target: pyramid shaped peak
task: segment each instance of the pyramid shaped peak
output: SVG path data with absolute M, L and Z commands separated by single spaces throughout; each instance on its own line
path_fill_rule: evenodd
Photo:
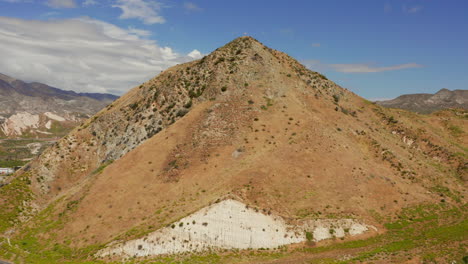
M 233 40 L 234 41 L 249 41 L 258 43 L 262 44 L 259 41 L 251 36 L 242 36 L 240 37 L 239 37 Z
M 234 47 L 238 48 L 242 48 L 244 50 L 250 50 L 258 48 L 265 48 L 265 46 L 261 42 L 254 38 L 250 36 L 243 36 L 236 38 L 225 45 L 219 48 L 218 50 L 223 50 L 230 49 Z

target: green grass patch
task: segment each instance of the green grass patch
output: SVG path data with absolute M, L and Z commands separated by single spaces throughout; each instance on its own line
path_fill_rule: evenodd
M 9 168 L 20 167 L 26 164 L 27 162 L 28 161 L 16 160 L 0 160 L 0 167 L 5 167 Z
M 314 258 L 315 254 L 326 252 L 337 252 L 337 256 L 345 252 L 352 252 L 352 258 L 347 262 L 382 260 L 397 263 L 408 256 L 420 256 L 425 260 L 438 260 L 442 258 L 448 261 L 456 260 L 461 262 L 465 254 L 462 248 L 456 244 L 468 240 L 468 223 L 466 219 L 467 205 L 457 207 L 446 204 L 425 204 L 403 209 L 398 216 L 398 220 L 392 222 L 384 223 L 388 230 L 384 234 L 365 239 L 332 244 L 327 246 L 298 248 L 289 250 L 285 246 L 275 250 L 264 249 L 241 251 L 214 251 L 203 253 L 164 256 L 145 259 L 131 259 L 125 263 L 227 263 L 260 262 L 293 258 L 299 254 L 306 258 L 310 257 L 309 263 L 319 263 Z M 70 201 L 62 206 L 65 211 L 60 213 L 56 205 L 65 201 L 59 200 L 37 215 L 29 227 L 21 230 L 21 236 L 12 239 L 13 248 L 6 243 L 0 243 L 0 256 L 7 257 L 17 256 L 14 262 L 33 263 L 103 263 L 91 257 L 103 246 L 95 245 L 79 249 L 70 248 L 67 242 L 58 244 L 53 234 L 54 230 L 62 228 L 69 216 L 68 211 L 73 211 L 79 201 Z M 141 237 L 143 229 L 139 228 L 134 228 L 125 235 Z M 342 263 L 338 260 L 331 258 L 327 255 L 327 263 Z M 306 238 L 312 242 L 313 238 L 312 233 L 306 231 Z M 46 233 L 52 235 L 47 239 L 41 239 L 41 234 Z
M 460 127 L 455 125 L 450 125 L 448 128 L 450 132 L 453 136 L 458 137 L 464 134 L 464 130 Z
M 8 184 L 0 187 L 0 199 L 4 200 L 0 204 L 0 233 L 1 233 L 11 227 L 18 222 L 18 218 L 23 212 L 27 212 L 29 208 L 23 203 L 32 199 L 32 193 L 29 188 L 31 182 L 29 178 L 29 174 L 24 174 L 15 178 Z
M 100 166 L 91 173 L 93 174 L 99 174 L 108 166 L 113 163 L 113 160 L 109 160 L 107 161 L 106 161 Z

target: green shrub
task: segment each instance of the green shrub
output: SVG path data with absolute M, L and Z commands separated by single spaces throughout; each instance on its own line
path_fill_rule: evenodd
M 134 103 L 130 105 L 130 107 L 133 111 L 134 110 L 138 107 L 138 103 Z
M 225 58 L 224 57 L 220 57 L 215 63 L 216 66 L 218 64 L 225 61 Z
M 320 78 L 324 80 L 328 80 L 328 79 L 325 75 L 318 73 L 317 73 L 319 78 Z
M 190 100 L 183 106 L 186 108 L 190 108 L 192 105 L 192 100 Z
M 336 95 L 333 95 L 334 102 L 337 103 L 339 102 L 340 98 L 339 96 L 335 94 Z
M 188 112 L 188 110 L 186 109 L 180 109 L 176 114 L 177 117 L 181 117 L 185 116 Z

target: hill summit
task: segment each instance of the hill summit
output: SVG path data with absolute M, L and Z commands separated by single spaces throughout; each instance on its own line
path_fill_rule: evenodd
M 0 191 L 1 210 L 6 213 L 0 219 L 0 231 L 29 254 L 4 248 L 4 255 L 20 259 L 50 261 L 137 258 L 158 258 L 162 255 L 190 252 L 198 254 L 209 251 L 269 250 L 267 255 L 282 252 L 285 259 L 297 259 L 296 251 L 285 250 L 287 246 L 301 250 L 299 261 L 315 258 L 306 249 L 335 243 L 338 238 L 346 242 L 376 236 L 364 245 L 378 247 L 407 240 L 404 236 L 384 236 L 403 216 L 418 220 L 420 210 L 430 215 L 456 209 L 459 215 L 443 218 L 441 225 L 459 225 L 461 207 L 465 204 L 466 191 L 461 183 L 467 180 L 465 120 L 462 113 L 445 112 L 432 116 L 421 116 L 401 110 L 386 109 L 367 101 L 329 80 L 321 74 L 309 70 L 288 55 L 265 46 L 251 37 L 240 37 L 199 60 L 175 66 L 130 91 L 78 127 L 18 173 Z M 372 257 L 362 247 L 357 250 L 334 254 L 350 254 L 354 257 Z M 235 264 L 250 254 L 225 256 Z M 412 246 L 404 249 L 420 252 L 415 237 Z M 449 240 L 439 245 L 442 249 L 460 240 Z M 392 258 L 407 257 L 393 252 L 389 251 Z M 253 254 L 252 263 L 263 258 Z M 435 218 L 424 219 L 426 225 Z

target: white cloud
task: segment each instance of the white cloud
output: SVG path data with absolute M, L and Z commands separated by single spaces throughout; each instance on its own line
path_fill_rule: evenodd
M 323 63 L 318 60 L 305 60 L 301 62 L 310 69 L 317 71 L 321 71 L 332 70 L 337 72 L 348 73 L 372 73 L 390 71 L 406 69 L 415 68 L 420 68 L 425 66 L 419 64 L 413 63 L 402 64 L 390 66 L 375 66 L 371 64 L 329 64 Z
M 188 55 L 182 55 L 175 52 L 169 47 L 160 47 L 155 41 L 145 38 L 150 35 L 148 31 L 130 28 L 124 29 L 108 23 L 88 18 L 44 21 L 0 17 L 0 72 L 25 81 L 36 81 L 48 84 L 55 87 L 83 92 L 107 92 L 121 95 L 130 88 L 153 77 L 161 71 L 176 64 L 202 57 L 199 51 L 194 50 Z
M 53 8 L 75 8 L 76 6 L 76 4 L 74 0 L 47 0 L 46 5 L 47 5 Z
M 204 56 L 203 55 L 200 51 L 199 51 L 195 49 L 196 50 L 194 50 L 187 55 L 188 56 L 194 59 L 198 59 Z
M 161 8 L 161 4 L 155 1 L 135 0 L 116 0 L 116 4 L 111 7 L 119 8 L 123 11 L 119 18 L 122 19 L 140 19 L 143 23 L 148 24 L 165 23 L 165 19 L 161 16 L 159 14 Z
M 392 97 L 394 98 L 384 97 L 376 97 L 374 98 L 368 98 L 369 101 L 373 102 L 382 101 L 386 101 L 391 100 L 396 98 Z
M 94 0 L 86 0 L 81 4 L 86 7 L 88 6 L 92 6 L 98 4 L 98 2 Z
M 189 11 L 201 11 L 204 10 L 197 5 L 191 2 L 185 2 L 184 4 L 184 8 Z
M 423 8 L 423 6 L 411 6 L 409 7 L 405 5 L 403 5 L 403 9 L 402 7 L 404 13 L 412 14 L 420 12 Z
M 50 11 L 52 12 L 48 12 L 40 15 L 41 18 L 50 18 L 58 15 L 61 13 L 54 11 Z
M 369 64 L 332 64 L 330 65 L 334 70 L 338 72 L 349 73 L 370 73 L 381 72 L 398 70 L 412 68 L 418 68 L 423 67 L 422 65 L 414 63 L 406 63 L 408 64 L 403 64 L 383 67 L 373 66 Z
M 314 71 L 320 71 L 318 72 L 324 71 L 329 69 L 328 65 L 318 60 L 304 60 L 300 62 L 308 68 Z
M 319 47 L 322 45 L 319 43 L 312 43 L 312 47 Z

